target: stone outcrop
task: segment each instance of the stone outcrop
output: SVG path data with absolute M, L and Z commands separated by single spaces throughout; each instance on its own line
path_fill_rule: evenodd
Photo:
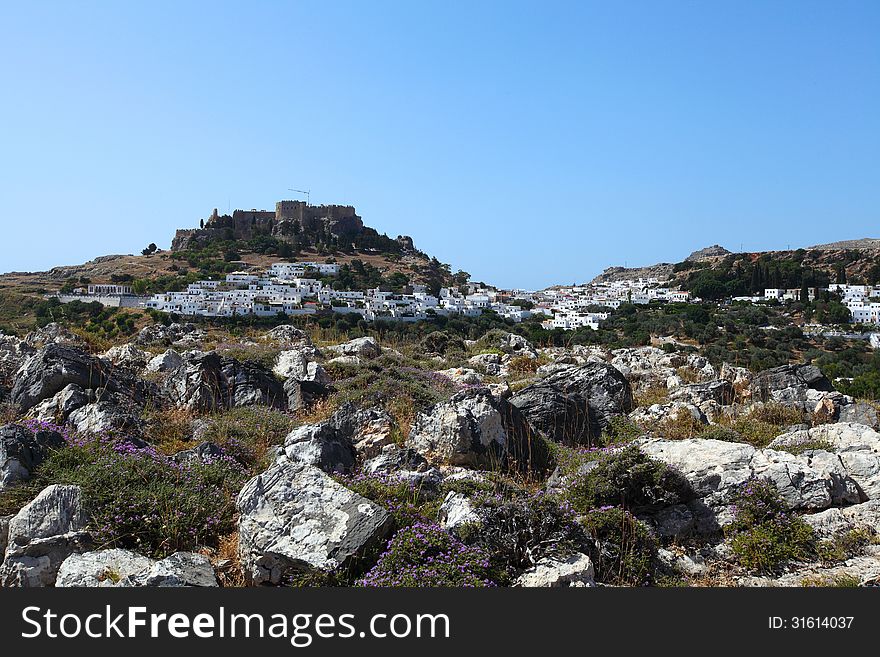
M 60 566 L 55 584 L 56 587 L 134 587 L 138 586 L 161 587 L 218 587 L 216 576 L 208 558 L 201 554 L 186 552 L 177 552 L 159 561 L 154 560 L 124 549 L 109 549 L 70 555 Z
M 190 352 L 185 355 L 183 364 L 171 373 L 164 385 L 162 390 L 174 405 L 194 410 L 206 411 L 259 404 L 282 408 L 286 407 L 286 397 L 281 383 L 266 369 L 254 362 L 240 362 L 231 358 L 222 358 L 215 352 Z
M 751 393 L 753 399 L 765 402 L 773 402 L 800 407 L 806 410 L 812 410 L 812 406 L 808 402 L 816 403 L 822 396 L 810 396 L 809 391 L 824 392 L 835 392 L 831 382 L 824 376 L 819 368 L 813 365 L 786 365 L 761 372 L 752 378 Z
M 608 428 L 614 418 L 627 413 L 633 409 L 632 391 L 625 377 L 615 367 L 602 363 L 589 363 L 582 366 L 569 367 L 554 373 L 517 393 L 510 399 L 510 403 L 519 409 L 534 427 L 551 440 L 568 445 L 594 445 L 604 429 Z
M 374 338 L 370 337 L 363 337 L 354 339 L 339 345 L 327 347 L 326 351 L 342 356 L 355 356 L 364 359 L 370 359 L 378 357 L 382 353 L 381 348 Z
M 53 343 L 40 349 L 24 363 L 17 374 L 11 394 L 12 401 L 21 409 L 28 410 L 43 400 L 51 398 L 70 384 L 75 384 L 82 389 L 105 387 L 110 379 L 111 367 L 108 362 L 94 357 L 77 348 Z
M 505 400 L 495 398 L 486 388 L 474 388 L 457 393 L 447 401 L 438 404 L 417 416 L 405 444 L 424 456 L 429 462 L 439 465 L 460 465 L 472 467 L 500 467 L 523 471 L 542 471 L 547 465 L 549 458 L 546 447 L 518 408 Z
M 25 426 L 14 424 L 0 426 L 0 491 L 16 483 L 29 479 L 35 468 L 40 465 L 48 455 L 50 450 L 64 446 L 65 441 L 62 435 L 53 430 L 37 427 L 33 430 Z
M 389 533 L 392 516 L 382 508 L 342 486 L 320 470 L 311 466 L 284 461 L 252 479 L 244 486 L 237 499 L 239 514 L 239 554 L 246 580 L 251 584 L 280 584 L 295 573 L 316 571 L 331 572 L 343 568 L 378 544 Z
M 567 557 L 560 558 L 554 557 L 546 557 L 540 560 L 531 568 L 523 572 L 513 583 L 513 587 L 546 588 L 573 587 L 591 587 L 595 586 L 594 578 L 595 572 L 591 559 L 585 554 L 576 553 Z
M 819 451 L 796 456 L 787 452 L 770 449 L 759 450 L 748 444 L 705 439 L 667 440 L 657 439 L 641 439 L 638 447 L 647 455 L 671 466 L 683 475 L 700 499 L 699 507 L 691 509 L 695 514 L 699 531 L 712 531 L 732 519 L 729 506 L 740 487 L 752 478 L 762 478 L 773 482 L 784 501 L 792 509 L 813 511 L 864 501 L 858 483 L 835 454 Z
M 293 430 L 284 441 L 283 454 L 286 459 L 311 465 L 331 473 L 349 473 L 354 468 L 358 454 L 365 459 L 377 455 L 382 448 L 393 441 L 393 420 L 384 410 L 378 409 L 357 410 L 352 404 L 346 404 L 334 413 L 329 419 L 314 425 L 304 425 Z
M 46 488 L 34 499 L 9 520 L 5 559 L 0 567 L 0 586 L 25 587 L 53 586 L 57 572 L 64 560 L 73 553 L 83 551 L 88 548 L 90 541 L 89 535 L 84 531 L 87 519 L 83 509 L 81 489 L 77 486 L 52 485 Z

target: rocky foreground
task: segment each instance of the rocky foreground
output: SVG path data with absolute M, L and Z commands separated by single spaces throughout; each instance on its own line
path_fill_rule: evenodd
M 284 325 L 252 337 L 219 336 L 188 323 L 144 328 L 135 340 L 96 355 L 80 337 L 54 324 L 21 338 L 0 335 L 0 387 L 7 423 L 0 428 L 0 582 L 4 586 L 113 586 L 358 585 L 364 586 L 869 585 L 880 577 L 880 419 L 875 405 L 842 395 L 812 364 L 794 364 L 756 373 L 727 364 L 717 367 L 687 348 L 536 348 L 518 335 L 496 331 L 467 344 L 434 332 L 412 348 L 391 349 L 369 336 L 317 347 L 303 330 Z

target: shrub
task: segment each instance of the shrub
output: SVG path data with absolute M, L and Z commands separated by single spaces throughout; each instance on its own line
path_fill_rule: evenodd
M 780 404 L 776 403 L 767 403 L 755 408 L 749 415 L 750 419 L 759 421 L 783 427 L 787 427 L 794 424 L 804 423 L 805 415 L 801 410 Z
M 758 448 L 766 447 L 771 441 L 782 433 L 788 426 L 804 422 L 804 414 L 797 409 L 774 403 L 768 403 L 752 409 L 748 414 L 734 419 L 724 418 L 721 422 L 741 435 L 744 441 Z
M 575 510 L 582 512 L 609 505 L 622 505 L 634 509 L 675 504 L 692 498 L 693 494 L 687 482 L 679 473 L 660 462 L 650 458 L 634 447 L 627 447 L 622 450 L 600 454 L 591 466 L 574 475 L 564 494 L 566 499 Z
M 734 429 L 720 425 L 709 425 L 700 433 L 700 438 L 707 439 L 739 443 L 746 442 L 743 436 Z
M 459 336 L 451 335 L 442 331 L 434 331 L 425 336 L 421 342 L 421 346 L 424 353 L 443 356 L 458 355 L 463 356 L 467 350 L 464 342 Z
M 816 554 L 816 539 L 812 528 L 800 517 L 790 513 L 772 483 L 759 479 L 752 479 L 742 486 L 734 500 L 734 521 L 724 531 L 731 539 L 731 546 L 741 565 L 750 570 L 765 573 L 773 573 L 789 561 L 803 561 Z
M 464 540 L 483 549 L 489 556 L 497 582 L 505 586 L 520 572 L 535 565 L 538 560 L 546 556 L 562 556 L 578 551 L 588 551 L 588 541 L 582 528 L 577 523 L 573 515 L 545 496 L 540 494 L 509 501 L 490 500 L 479 510 L 480 522 L 472 531 L 464 531 Z
M 595 546 L 590 555 L 596 570 L 596 581 L 621 586 L 634 586 L 649 585 L 653 583 L 655 567 L 657 560 L 657 545 L 648 528 L 628 512 L 619 508 L 606 507 L 590 511 L 580 520 L 588 537 L 594 541 Z
M 832 563 L 845 561 L 862 553 L 864 548 L 876 540 L 876 532 L 868 527 L 860 527 L 838 534 L 831 538 L 820 541 L 817 546 L 819 558 L 826 563 Z
M 222 457 L 212 462 L 176 464 L 150 447 L 140 448 L 128 440 L 98 434 L 72 439 L 68 445 L 53 452 L 28 485 L 35 492 L 50 484 L 69 484 L 82 486 L 92 533 L 100 544 L 129 548 L 160 559 L 178 550 L 194 550 L 204 545 L 216 544 L 223 535 L 233 531 L 234 498 L 245 481 L 246 471 L 231 458 Z
M 846 573 L 842 573 L 837 575 L 826 576 L 816 575 L 804 577 L 801 582 L 801 586 L 806 587 L 823 587 L 846 588 L 854 588 L 860 586 L 860 579 L 852 575 Z
M 777 448 L 780 451 L 785 451 L 794 455 L 799 455 L 809 451 L 817 450 L 834 451 L 835 448 L 833 444 L 826 440 L 818 439 L 800 443 L 787 445 L 783 445 Z
M 210 416 L 209 423 L 202 436 L 202 440 L 212 441 L 222 447 L 225 452 L 254 472 L 264 469 L 273 447 L 282 444 L 285 438 L 296 426 L 296 420 L 287 413 L 264 406 L 249 406 L 236 408 Z
M 609 424 L 604 430 L 600 438 L 600 444 L 607 446 L 625 444 L 629 443 L 640 437 L 643 433 L 642 429 L 634 422 L 630 420 L 627 416 L 616 416 L 611 418 Z
M 361 586 L 380 587 L 485 587 L 496 586 L 491 576 L 491 567 L 488 555 L 480 548 L 468 545 L 433 522 L 419 522 L 396 533 L 374 567 L 357 583 Z
M 351 490 L 383 507 L 393 515 L 397 527 L 407 527 L 436 518 L 441 501 L 439 490 L 398 479 L 379 476 L 355 475 L 353 476 L 337 476 L 338 481 Z

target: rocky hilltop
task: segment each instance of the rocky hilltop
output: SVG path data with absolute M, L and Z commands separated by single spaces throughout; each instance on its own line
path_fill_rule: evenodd
M 270 237 L 296 245 L 303 244 L 321 244 L 326 248 L 347 250 L 361 248 L 366 248 L 393 253 L 415 250 L 411 236 L 398 236 L 395 241 L 381 235 L 376 230 L 365 225 L 353 206 L 327 205 L 314 206 L 301 201 L 279 201 L 274 211 L 254 210 L 235 210 L 232 215 L 219 215 L 215 208 L 209 219 L 200 221 L 200 229 L 178 229 L 171 245 L 172 252 L 199 248 L 217 241 L 245 241 L 261 237 Z
M 729 255 L 731 252 L 721 246 L 716 244 L 693 252 L 684 260 L 687 262 L 697 262 L 705 260 Z
M 876 251 L 880 250 L 880 239 L 874 238 L 861 238 L 863 239 L 841 241 L 825 244 L 817 245 L 809 247 L 809 250 L 863 250 Z
M 654 265 L 630 268 L 618 266 L 608 267 L 591 281 L 591 284 L 596 284 L 607 283 L 624 280 L 632 280 L 640 278 L 656 278 L 660 280 L 666 280 L 672 275 L 674 266 L 672 263 L 659 263 Z
M 538 347 L 521 335 L 494 329 L 469 342 L 443 332 L 389 344 L 374 336 L 335 338 L 288 325 L 233 334 L 215 326 L 172 323 L 147 325 L 132 338 L 100 352 L 60 325 L 53 323 L 22 338 L 0 336 L 0 393 L 6 402 L 0 440 L 0 583 L 4 586 L 398 586 L 849 585 L 876 583 L 880 573 L 880 419 L 877 407 L 840 393 L 817 366 L 796 362 L 756 373 L 676 348 Z

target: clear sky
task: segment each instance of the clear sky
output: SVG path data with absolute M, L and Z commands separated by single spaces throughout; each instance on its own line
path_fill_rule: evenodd
M 0 271 L 43 269 L 111 253 L 134 253 L 151 241 L 168 248 L 175 227 L 192 227 L 216 208 L 271 208 L 293 188 L 312 189 L 312 202 L 354 204 L 366 223 L 390 235 L 409 234 L 423 250 L 479 279 L 505 286 L 533 287 L 588 280 L 608 265 L 679 261 L 694 249 L 719 242 L 731 250 L 767 250 L 880 234 L 880 1 L 535 2 L 367 2 L 10 2 L 0 5 Z

